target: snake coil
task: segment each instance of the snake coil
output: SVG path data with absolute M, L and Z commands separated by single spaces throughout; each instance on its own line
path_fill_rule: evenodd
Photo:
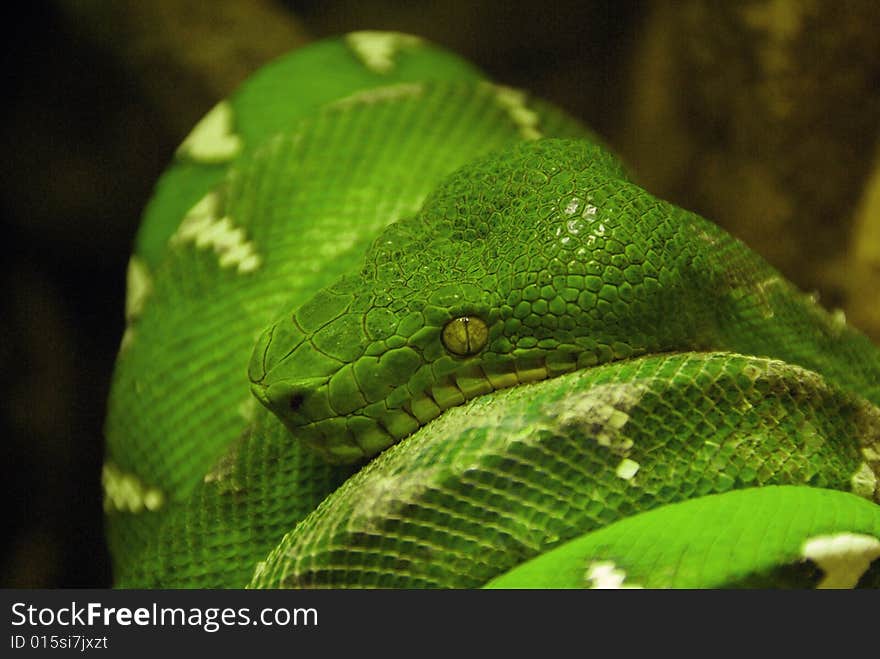
M 829 314 L 738 241 L 713 224 L 646 193 L 591 131 L 548 103 L 490 81 L 462 59 L 409 34 L 362 31 L 311 45 L 266 66 L 207 114 L 181 145 L 146 210 L 128 272 L 127 320 L 109 401 L 103 483 L 117 587 L 876 587 L 880 581 L 880 351 L 837 315 Z

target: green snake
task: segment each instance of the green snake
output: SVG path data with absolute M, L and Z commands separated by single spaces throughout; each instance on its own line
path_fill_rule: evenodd
M 108 540 L 117 587 L 514 587 L 561 588 L 876 587 L 880 582 L 880 351 L 836 313 L 828 313 L 741 243 L 716 226 L 641 189 L 598 137 L 566 113 L 524 92 L 491 82 L 468 62 L 415 36 L 385 32 L 359 32 L 309 45 L 264 67 L 204 118 L 181 145 L 146 209 L 129 267 L 126 322 L 109 399 L 103 477 Z

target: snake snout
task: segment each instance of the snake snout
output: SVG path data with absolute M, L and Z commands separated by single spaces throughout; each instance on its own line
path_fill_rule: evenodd
M 324 378 L 313 378 L 308 380 L 296 381 L 276 381 L 269 384 L 264 384 L 259 382 L 251 384 L 251 389 L 255 397 L 267 408 L 290 426 L 300 426 L 332 416 L 326 404 L 326 396 L 321 396 L 320 392 L 328 380 Z

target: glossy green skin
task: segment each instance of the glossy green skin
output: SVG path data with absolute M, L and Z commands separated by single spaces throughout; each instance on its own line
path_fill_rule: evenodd
M 779 557 L 798 558 L 803 544 L 814 535 L 875 532 L 880 507 L 847 491 L 864 458 L 858 438 L 878 436 L 880 421 L 875 407 L 826 383 L 820 376 L 783 362 L 733 354 L 688 352 L 656 355 L 613 362 L 478 397 L 450 409 L 420 431 L 387 450 L 343 483 L 277 545 L 253 576 L 251 587 L 478 587 L 510 570 L 502 587 L 537 586 L 535 579 L 521 579 L 517 567 L 533 558 L 554 573 L 542 586 L 590 587 L 585 576 L 592 563 L 611 563 L 627 575 L 623 585 L 711 587 L 749 583 L 793 585 L 787 563 L 768 569 Z M 591 551 L 557 561 L 556 546 L 579 536 Z M 801 588 L 819 584 L 816 566 L 798 573 Z M 860 586 L 876 586 L 878 574 L 862 567 Z M 806 492 L 785 503 L 775 485 Z M 839 497 L 835 506 L 811 505 L 831 490 Z M 675 505 L 690 500 L 702 502 L 679 515 Z M 747 505 L 736 495 L 754 491 Z M 627 521 L 624 534 L 611 530 Z
M 627 180 L 619 164 L 603 148 L 589 142 L 547 139 L 523 144 L 463 167 L 432 195 L 415 219 L 395 224 L 382 233 L 368 253 L 359 277 L 346 276 L 268 329 L 257 346 L 250 367 L 257 395 L 293 428 L 304 429 L 313 445 L 344 461 L 371 456 L 404 437 L 454 403 L 491 391 L 492 378 L 546 366 L 552 375 L 640 355 L 677 350 L 714 349 L 775 356 L 824 373 L 833 380 L 878 401 L 876 350 L 850 329 L 840 329 L 808 299 L 796 291 L 756 255 L 705 220 L 655 198 Z M 489 344 L 478 354 L 464 359 L 445 349 L 439 335 L 446 322 L 461 316 L 483 317 L 489 328 Z M 437 406 L 414 415 L 405 409 L 417 396 L 445 378 L 453 379 L 426 402 Z M 857 360 L 858 355 L 873 357 L 873 363 Z
M 345 39 L 313 45 L 266 68 L 229 100 L 244 147 L 223 163 L 180 161 L 162 178 L 139 235 L 136 256 L 148 277 L 117 364 L 107 419 L 108 536 L 119 586 L 474 586 L 569 539 L 631 514 L 694 497 L 773 483 L 857 491 L 863 497 L 876 497 L 880 360 L 876 347 L 795 289 L 752 252 L 709 222 L 653 197 L 626 178 L 622 168 L 585 128 L 552 107 L 487 84 L 467 63 L 424 43 L 400 47 L 389 70 L 366 69 Z M 218 200 L 214 231 L 225 216 L 260 258 L 259 266 L 241 271 L 219 265 L 209 239 L 182 241 L 183 217 L 212 190 Z M 470 357 L 449 353 L 440 336 L 445 323 L 460 316 L 480 317 L 490 330 L 486 346 Z M 717 446 L 702 468 L 719 470 L 716 478 L 671 467 L 689 448 Z M 723 559 L 707 566 L 706 587 L 736 582 Z M 805 528 L 849 532 L 849 521 L 824 519 L 821 511 L 793 510 L 822 522 Z M 120 504 L 119 482 L 137 482 L 135 504 Z M 563 460 L 550 459 L 559 436 L 567 442 Z M 784 359 L 751 361 L 717 350 Z M 628 461 L 639 463 L 638 475 L 619 476 Z M 663 447 L 638 453 L 650 438 L 663 440 Z M 743 438 L 761 438 L 760 446 L 742 452 Z M 768 564 L 758 545 L 756 566 Z M 338 68 L 340 76 L 309 74 Z
M 608 572 L 608 563 L 627 575 L 622 583 L 612 575 L 609 586 L 632 588 L 765 588 L 782 587 L 801 588 L 818 585 L 825 575 L 814 564 L 801 560 L 802 538 L 836 531 L 842 525 L 865 537 L 876 537 L 880 531 L 875 506 L 864 500 L 854 500 L 847 494 L 820 488 L 770 486 L 762 489 L 743 489 L 726 494 L 700 497 L 627 518 L 564 544 L 491 580 L 486 588 L 574 588 L 592 585 Z M 857 585 L 875 588 L 880 586 L 880 569 L 874 568 L 860 578 Z M 723 518 L 726 524 L 711 526 L 694 524 L 694 519 Z M 819 523 L 802 514 L 802 510 L 823 510 L 826 514 Z M 682 563 L 676 571 L 667 568 L 674 559 Z M 720 563 L 728 565 L 724 572 L 711 569 Z M 788 524 L 775 523 L 784 518 Z

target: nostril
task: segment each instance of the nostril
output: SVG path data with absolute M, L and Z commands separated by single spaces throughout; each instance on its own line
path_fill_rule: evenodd
M 263 386 L 264 391 L 259 398 L 267 407 L 271 411 L 284 421 L 290 423 L 301 424 L 327 416 L 325 410 L 321 404 L 325 397 L 320 393 L 327 382 L 327 378 L 311 378 L 293 382 L 286 380 L 277 381 Z
M 299 414 L 306 414 L 305 408 L 311 398 L 310 393 L 310 388 L 298 384 L 296 385 L 290 385 L 284 390 L 280 390 L 276 396 L 277 409 L 282 410 L 285 405 L 288 413 Z
M 301 392 L 294 392 L 290 397 L 288 403 L 289 409 L 293 412 L 297 412 L 302 405 L 305 399 L 305 395 Z

